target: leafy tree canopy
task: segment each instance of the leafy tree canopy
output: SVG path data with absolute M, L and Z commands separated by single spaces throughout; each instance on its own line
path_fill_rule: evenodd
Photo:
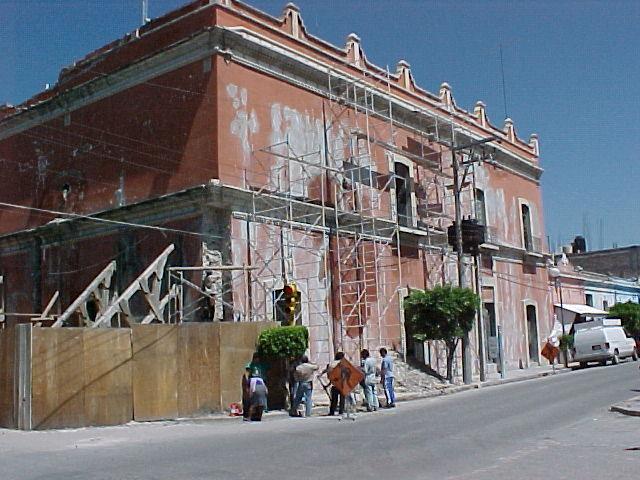
M 444 340 L 448 342 L 461 337 L 473 327 L 476 311 L 479 305 L 479 297 L 471 289 L 454 287 L 445 284 L 426 291 L 413 290 L 405 301 L 405 321 L 409 323 L 415 333 L 415 337 L 420 340 Z
M 608 316 L 610 318 L 618 318 L 622 320 L 622 325 L 629 334 L 635 336 L 640 336 L 640 305 L 630 301 L 626 303 L 617 303 L 610 308 Z
M 264 330 L 259 336 L 257 350 L 261 357 L 273 359 L 293 359 L 303 355 L 308 346 L 308 341 L 309 335 L 306 326 L 282 326 Z

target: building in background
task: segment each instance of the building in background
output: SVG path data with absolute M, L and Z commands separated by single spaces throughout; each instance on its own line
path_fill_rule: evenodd
M 482 101 L 470 112 L 456 105 L 450 86 L 444 82 L 436 94 L 419 87 L 407 62 L 401 60 L 391 72 L 368 61 L 359 37 L 351 33 L 344 46 L 334 46 L 308 33 L 298 8 L 289 3 L 278 19 L 239 2 L 198 0 L 153 21 L 63 69 L 55 86 L 16 107 L 6 107 L 0 115 L 0 162 L 8 182 L 0 195 L 0 285 L 6 322 L 14 323 L 44 311 L 52 298 L 51 317 L 70 311 L 68 324 L 86 325 L 102 315 L 171 244 L 175 248 L 165 259 L 170 269 L 153 302 L 127 301 L 127 321 L 233 321 L 286 320 L 278 306 L 288 284 L 300 291 L 294 321 L 310 327 L 312 359 L 326 363 L 337 348 L 355 355 L 360 348 L 386 346 L 405 353 L 408 345 L 401 304 L 410 289 L 457 281 L 456 257 L 447 244 L 446 231 L 454 216 L 451 146 L 463 166 L 462 214 L 488 226 L 488 234 L 479 256 L 479 288 L 485 313 L 485 333 L 471 335 L 477 368 L 479 341 L 491 343 L 500 325 L 504 334 L 507 366 L 524 368 L 540 362 L 540 347 L 552 325 L 552 292 L 547 277 L 537 135 L 521 140 L 509 118 L 499 128 L 490 122 Z M 115 260 L 109 295 L 98 299 L 80 295 Z M 469 285 L 474 283 L 473 261 L 466 257 L 464 275 Z M 434 345 L 433 365 L 439 368 L 445 354 Z
M 550 277 L 550 284 L 553 289 L 552 302 L 555 306 L 555 312 L 557 316 L 562 303 L 565 307 L 565 310 L 577 313 L 584 311 L 588 312 L 595 311 L 604 312 L 617 303 L 624 303 L 629 302 L 640 303 L 640 283 L 636 280 L 629 280 L 618 277 L 587 271 L 581 266 L 573 265 L 569 255 L 556 256 L 556 272 L 549 269 Z M 573 319 L 567 323 L 567 334 L 573 321 Z M 552 273 L 556 273 L 556 277 L 552 277 Z
M 573 265 L 582 267 L 586 271 L 596 272 L 601 274 L 615 276 L 621 278 L 637 280 L 640 276 L 640 246 L 636 245 L 629 246 L 602 250 L 588 251 L 574 251 L 566 255 Z

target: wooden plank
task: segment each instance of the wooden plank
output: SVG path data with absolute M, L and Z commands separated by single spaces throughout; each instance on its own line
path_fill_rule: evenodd
M 0 330 L 0 427 L 7 428 L 17 428 L 15 401 L 16 395 L 15 372 L 15 331 L 14 327 L 8 327 Z
M 178 418 L 177 387 L 177 335 L 178 331 L 176 325 L 132 325 L 132 345 L 133 349 L 132 366 L 133 403 L 134 407 L 134 420 L 143 421 Z
M 32 430 L 32 418 L 31 414 L 32 398 L 32 332 L 33 328 L 30 323 L 23 323 L 15 326 L 15 345 L 16 351 L 15 360 L 17 368 L 16 369 L 17 396 L 15 402 L 17 414 L 17 428 L 24 430 Z
M 180 417 L 190 416 L 220 411 L 219 358 L 219 330 L 216 323 L 186 323 L 178 326 L 178 369 L 180 373 L 178 377 L 178 412 Z
M 75 328 L 54 329 L 46 328 L 34 328 L 32 334 L 33 349 L 32 364 L 32 429 L 39 429 L 74 427 L 80 427 L 86 425 L 84 414 L 84 376 L 83 353 L 83 328 Z
M 84 387 L 84 418 L 87 426 L 116 425 L 126 423 L 133 419 L 132 364 L 131 330 L 127 329 L 84 329 L 83 336 Z

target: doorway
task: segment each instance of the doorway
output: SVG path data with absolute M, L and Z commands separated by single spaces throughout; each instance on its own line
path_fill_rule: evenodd
M 487 360 L 494 363 L 498 363 L 499 356 L 497 340 L 497 329 L 495 307 L 494 302 L 485 302 L 483 314 L 484 316 L 485 338 Z
M 526 313 L 528 330 L 529 350 L 529 357 L 530 361 L 535 362 L 539 362 L 538 353 L 538 339 L 537 320 L 536 307 L 533 305 L 526 305 Z

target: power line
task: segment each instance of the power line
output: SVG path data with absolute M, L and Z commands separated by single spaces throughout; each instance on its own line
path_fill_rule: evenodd
M 74 213 L 64 212 L 8 203 L 4 202 L 0 202 L 0 206 L 18 209 L 45 213 L 58 216 L 63 216 L 75 219 L 83 219 L 101 223 L 105 223 L 131 227 L 138 228 L 143 228 L 161 232 L 168 232 L 207 238 L 224 238 L 219 235 L 206 234 L 167 227 L 163 227 L 151 225 L 140 224 L 129 222 L 107 219 Z

